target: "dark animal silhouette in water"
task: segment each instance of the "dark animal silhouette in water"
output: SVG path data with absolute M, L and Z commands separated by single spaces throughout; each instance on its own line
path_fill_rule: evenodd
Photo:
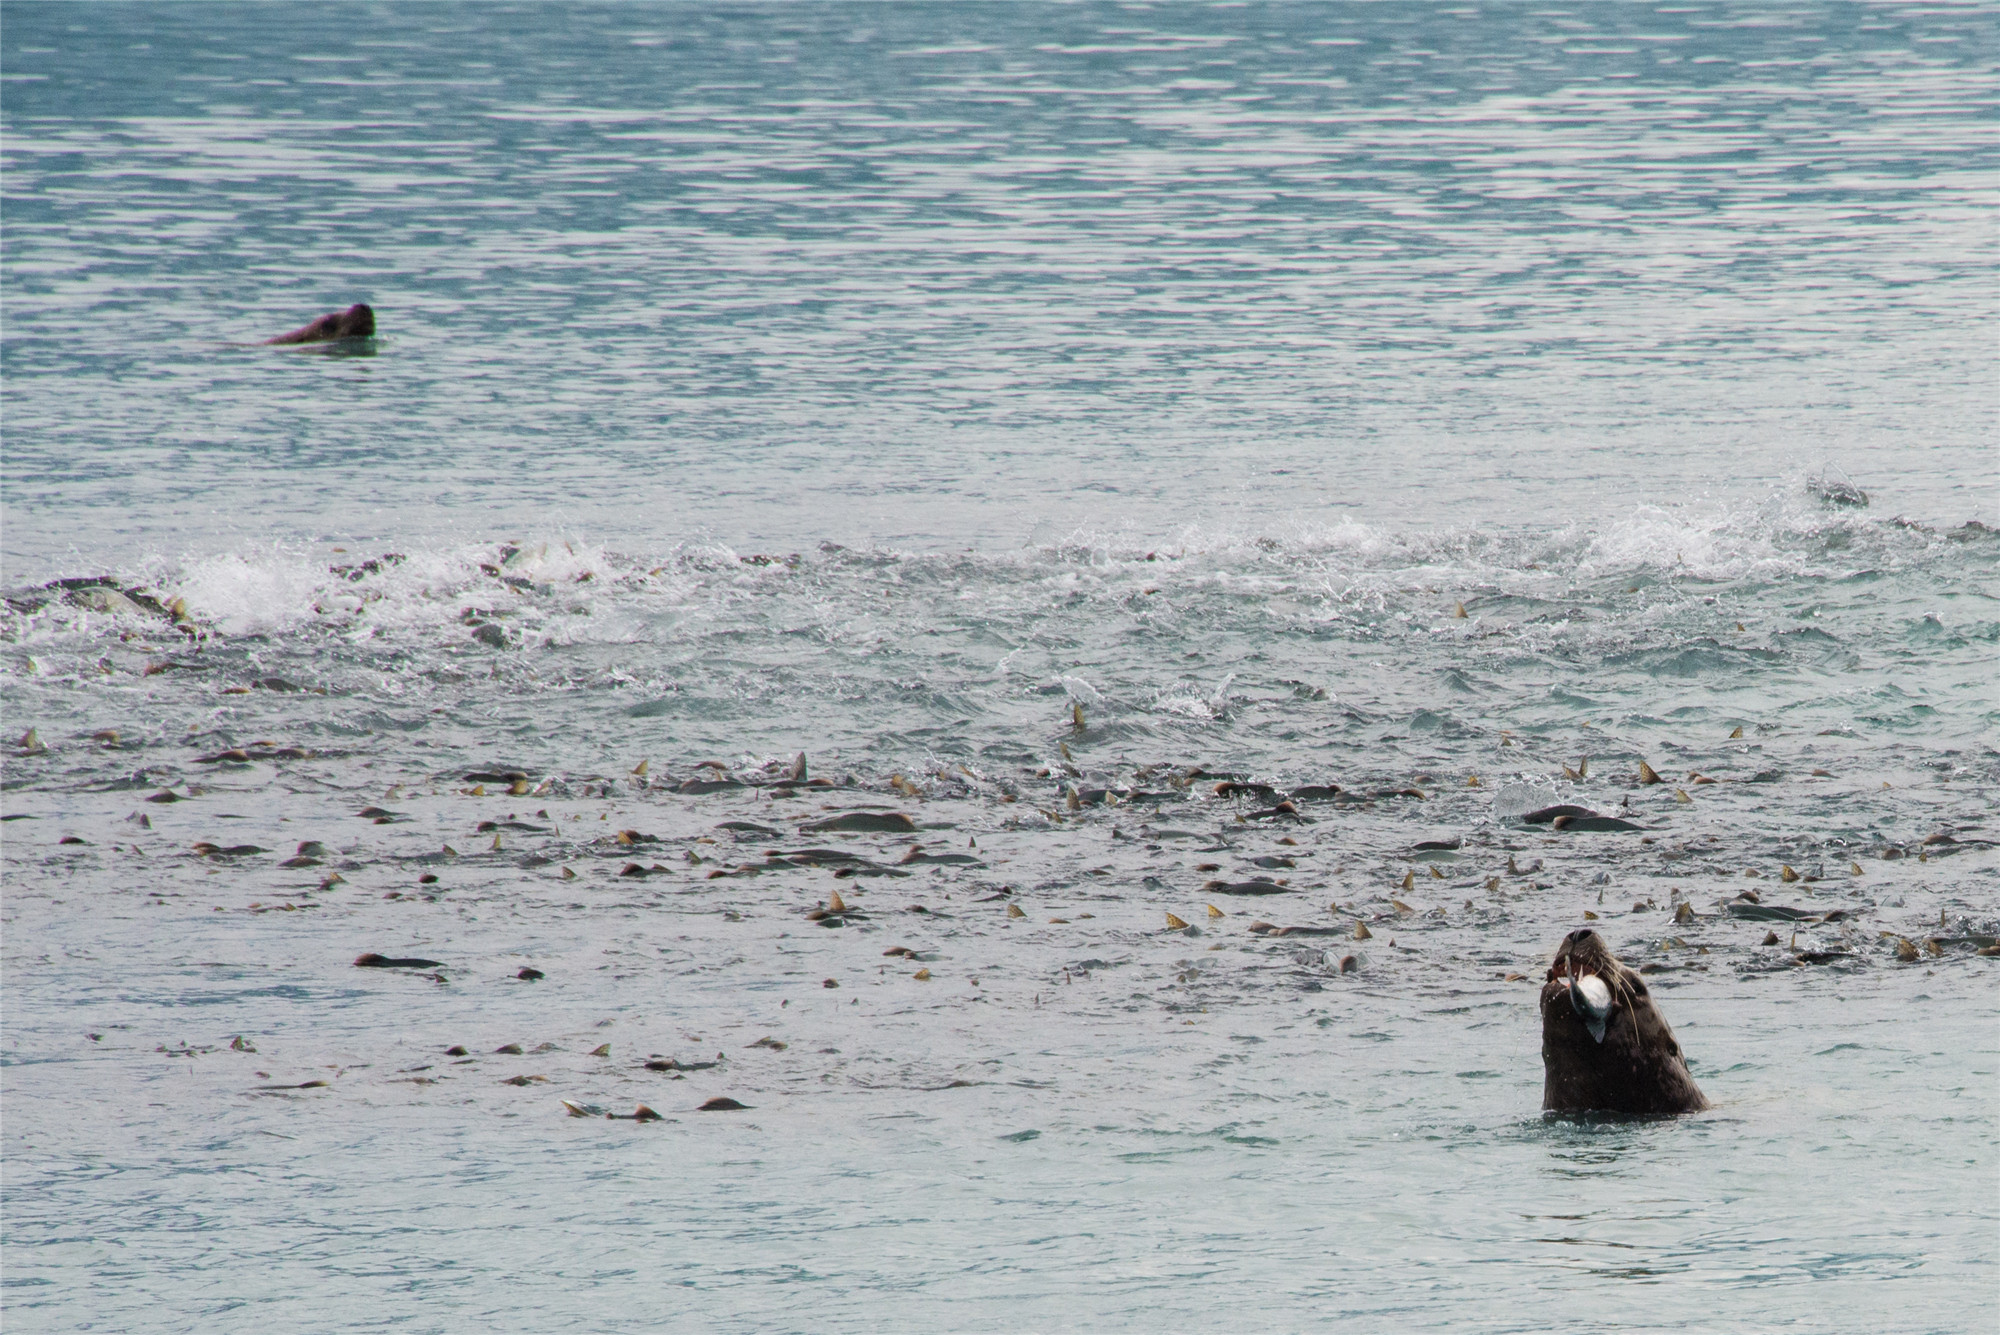
M 403 968 L 418 969 L 443 967 L 439 962 L 427 959 L 411 957 L 391 958 L 372 952 L 358 956 L 354 962 L 354 967 L 375 968 Z
M 294 331 L 264 341 L 269 345 L 290 345 L 332 341 L 342 339 L 371 337 L 375 331 L 374 313 L 367 304 L 357 303 L 343 312 L 329 313 Z
M 1561 804 L 1542 808 L 1522 815 L 1519 819 L 1528 824 L 1547 824 L 1558 830 L 1581 832 L 1614 832 L 1639 830 L 1645 828 L 1621 817 L 1606 816 L 1584 807 L 1571 804 Z
M 1540 995 L 1545 1073 L 1544 1110 L 1562 1112 L 1599 1111 L 1632 1114 L 1669 1114 L 1702 1110 L 1710 1105 L 1689 1074 L 1682 1050 L 1638 973 L 1617 960 L 1597 932 L 1582 928 L 1567 935 L 1557 952 Z

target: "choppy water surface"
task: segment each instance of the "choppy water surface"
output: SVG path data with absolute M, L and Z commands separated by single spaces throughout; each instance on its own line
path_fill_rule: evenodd
M 1990 444 L 1990 15 L 1976 10 L 1096 8 L 830 9 L 88 9 L 9 6 L 4 51 L 5 721 L 4 874 L 5 1314 L 10 1329 L 1192 1328 L 1973 1330 L 1995 1291 L 1995 1023 L 1997 558 Z M 1671 1122 L 1543 1121 L 1535 995 L 1549 952 L 1586 915 L 1649 980 L 1716 1108 Z M 384 322 L 366 356 L 224 348 L 361 298 Z M 1558 832 L 1517 818 L 1554 800 L 1627 816 L 1631 833 Z M 808 830 L 855 811 L 908 816 L 913 831 Z M 410 972 L 353 968 L 364 950 L 439 962 Z M 37 589 L 51 576 L 102 574 L 124 592 Z
M 4 37 L 9 559 L 142 540 L 160 550 L 225 550 L 268 529 L 398 541 L 451 523 L 475 538 L 560 517 L 606 539 L 713 528 L 725 540 L 1016 544 L 1086 527 L 1262 526 L 1277 511 L 1418 523 L 1624 512 L 1632 500 L 1738 493 L 1825 463 L 1895 491 L 1901 513 L 1961 523 L 1990 479 L 1994 17 L 1987 7 L 1799 6 L 976 7 L 942 20 L 925 6 L 389 8 L 325 5 L 283 16 L 190 4 L 121 11 L 116 25 L 66 7 L 22 5 Z M 228 349 L 361 299 L 380 310 L 379 356 L 333 360 Z

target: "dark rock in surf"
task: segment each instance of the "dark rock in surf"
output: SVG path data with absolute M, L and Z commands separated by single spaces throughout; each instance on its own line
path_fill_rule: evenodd
M 1690 1076 L 1682 1050 L 1638 972 L 1616 960 L 1599 934 L 1587 928 L 1571 932 L 1560 945 L 1540 994 L 1545 1074 L 1543 1109 L 1556 1112 L 1603 1112 L 1658 1115 L 1704 1110 L 1710 1104 Z

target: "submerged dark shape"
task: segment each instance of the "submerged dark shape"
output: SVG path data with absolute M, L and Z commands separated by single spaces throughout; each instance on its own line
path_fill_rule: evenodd
M 1590 816 L 1567 816 L 1555 818 L 1551 823 L 1552 829 L 1580 832 L 1619 832 L 1640 830 L 1644 827 L 1634 822 L 1616 817 L 1594 815 Z
M 1250 796 L 1260 801 L 1275 804 L 1283 795 L 1275 788 L 1267 784 L 1252 782 L 1226 781 L 1214 785 L 1215 796 L 1226 798 L 1242 795 Z
M 410 957 L 393 958 L 370 952 L 357 957 L 354 963 L 354 967 L 387 968 L 415 968 L 420 969 L 442 967 L 439 961 Z
M 194 633 L 180 599 L 164 601 L 143 589 L 112 576 L 85 576 L 57 579 L 38 586 L 12 589 L 4 594 L 5 602 L 17 612 L 26 614 L 58 602 L 98 613 L 156 617 L 174 624 L 190 635 Z
M 1645 828 L 1637 823 L 1617 817 L 1603 815 L 1588 808 L 1571 804 L 1560 804 L 1542 808 L 1525 814 L 1519 818 L 1526 824 L 1548 824 L 1554 829 L 1581 832 L 1614 832 L 1639 830 Z
M 804 832 L 812 833 L 833 832 L 862 832 L 907 833 L 915 832 L 917 827 L 914 821 L 905 813 L 888 811 L 851 811 L 833 817 L 805 824 L 799 828 Z
M 1574 804 L 1556 804 L 1525 813 L 1518 818 L 1523 822 L 1529 824 L 1549 824 L 1557 817 L 1597 816 L 1599 814 L 1589 808 Z
M 1560 1112 L 1598 1111 L 1631 1114 L 1668 1114 L 1703 1110 L 1710 1105 L 1689 1074 L 1681 1048 L 1638 973 L 1617 960 L 1597 932 L 1582 928 L 1567 935 L 1557 952 L 1540 995 L 1545 1073 L 1544 1110 Z
M 265 340 L 266 345 L 292 345 L 333 341 L 341 339 L 372 337 L 375 331 L 374 314 L 368 304 L 356 303 L 343 312 L 333 312 L 323 315 L 299 329 Z
M 952 853 L 931 854 L 924 851 L 921 846 L 913 845 L 899 861 L 898 865 L 922 864 L 945 865 L 956 865 L 984 867 L 985 863 L 970 854 Z
M 1348 929 L 1340 927 L 1302 926 L 1280 926 L 1267 922 L 1260 921 L 1251 923 L 1247 929 L 1252 934 L 1278 937 L 1289 936 L 1348 936 Z M 1343 972 L 1352 970 L 1343 966 Z
M 1289 893 L 1290 887 L 1262 877 L 1240 882 L 1229 882 L 1218 879 L 1207 881 L 1203 886 L 1203 892 L 1230 895 L 1265 895 Z

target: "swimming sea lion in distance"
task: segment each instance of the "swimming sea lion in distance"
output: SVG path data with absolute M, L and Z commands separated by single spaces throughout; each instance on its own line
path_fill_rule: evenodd
M 333 341 L 343 339 L 372 337 L 375 331 L 374 316 L 371 307 L 362 303 L 356 303 L 343 312 L 331 312 L 294 331 L 265 340 L 266 345 L 292 345 Z
M 1570 933 L 1559 947 L 1540 995 L 1545 1073 L 1544 1110 L 1562 1112 L 1597 1111 L 1636 1114 L 1669 1114 L 1703 1110 L 1710 1105 L 1689 1074 L 1682 1050 L 1639 974 L 1616 959 L 1596 931 L 1585 928 Z
M 354 963 L 354 967 L 375 968 L 400 968 L 421 969 L 442 967 L 440 962 L 422 958 L 406 957 L 398 958 L 386 957 L 378 953 L 370 952 L 357 957 Z

